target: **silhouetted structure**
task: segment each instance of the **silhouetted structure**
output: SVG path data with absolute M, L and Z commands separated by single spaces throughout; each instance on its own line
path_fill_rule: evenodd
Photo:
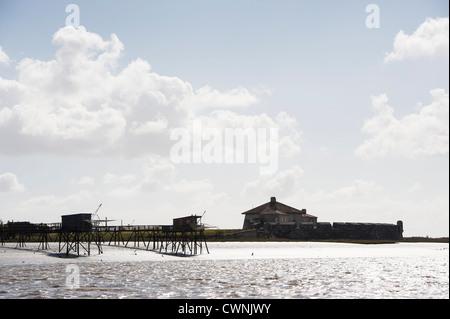
M 33 224 L 29 222 L 10 222 L 6 224 L 0 224 L 0 241 L 1 245 L 6 241 L 17 240 L 17 247 L 24 247 L 27 241 L 36 241 L 36 238 L 40 242 L 39 249 L 48 249 L 49 234 L 53 234 L 59 244 L 59 253 L 63 252 L 67 255 L 72 252 L 78 255 L 83 254 L 91 255 L 91 245 L 96 245 L 99 254 L 103 253 L 102 244 L 109 240 L 109 245 L 120 245 L 136 248 L 142 245 L 146 250 L 150 250 L 177 255 L 192 255 L 201 254 L 204 247 L 209 254 L 204 234 L 204 226 L 201 222 L 202 216 L 192 215 L 173 219 L 173 225 L 162 225 L 104 226 L 100 225 L 100 220 L 92 220 L 93 214 L 85 213 L 66 215 L 61 216 L 61 223 L 49 224 Z
M 3 245 L 6 240 L 15 240 L 17 243 L 16 247 L 25 247 L 27 241 L 31 241 L 32 239 L 39 242 L 40 244 L 38 248 L 41 249 L 48 249 L 48 234 L 50 230 L 50 226 L 43 224 L 34 224 L 26 221 L 24 222 L 9 222 L 5 224 L 0 224 L 0 243 Z
M 306 213 L 306 209 L 302 209 L 300 210 L 276 201 L 276 197 L 271 197 L 270 202 L 264 204 L 242 213 L 245 215 L 243 229 L 262 228 L 270 230 L 270 226 L 284 227 L 288 229 L 297 225 L 306 224 L 310 224 L 314 226 L 317 224 L 317 217 Z
M 92 231 L 92 214 L 90 213 L 80 213 L 76 214 L 66 215 L 61 216 L 62 223 L 61 224 L 61 230 L 64 231 L 69 231 L 88 232 Z
M 343 223 L 317 222 L 317 217 L 306 213 L 306 209 L 300 210 L 276 201 L 276 197 L 271 197 L 271 201 L 242 213 L 245 216 L 243 230 L 253 229 L 262 230 L 274 237 L 278 237 L 309 240 L 314 239 L 356 239 L 379 240 L 399 240 L 403 238 L 403 224 L 400 220 L 396 224 L 374 223 Z
M 65 215 L 61 216 L 61 227 L 58 233 L 59 248 L 59 252 L 65 251 L 67 256 L 72 251 L 79 255 L 81 251 L 90 256 L 91 250 L 91 245 L 94 244 L 98 249 L 99 254 L 103 253 L 102 246 L 102 241 L 98 229 L 92 226 L 92 213 L 77 213 L 79 214 Z

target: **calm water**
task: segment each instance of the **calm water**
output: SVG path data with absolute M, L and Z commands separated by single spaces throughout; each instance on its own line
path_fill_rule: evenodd
M 56 253 L 37 252 L 33 247 L 23 250 L 0 247 L 0 298 L 322 298 L 449 298 L 449 244 L 420 244 L 366 245 L 311 243 L 214 243 L 209 245 L 211 254 L 192 257 L 163 256 L 154 252 L 112 247 L 105 247 L 103 255 L 74 258 L 62 258 Z M 67 280 L 75 276 L 79 287 L 70 286 L 76 281 Z

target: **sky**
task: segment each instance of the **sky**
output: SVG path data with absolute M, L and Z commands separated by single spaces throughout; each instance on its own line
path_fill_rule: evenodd
M 317 216 L 319 222 L 343 222 L 404 223 L 404 236 L 449 237 L 449 3 L 441 0 L 363 1 L 236 0 L 224 1 L 112 1 L 0 0 L 0 217 L 2 221 L 60 222 L 61 215 L 94 211 L 102 203 L 99 216 L 126 225 L 171 224 L 173 218 L 204 213 L 203 222 L 221 229 L 242 227 L 244 211 L 268 202 L 273 195 L 278 201 Z M 244 130 L 243 144 L 227 144 L 227 133 Z

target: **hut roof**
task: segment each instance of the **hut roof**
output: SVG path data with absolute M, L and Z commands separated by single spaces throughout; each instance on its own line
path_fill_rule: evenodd
M 273 215 L 282 215 L 301 214 L 306 217 L 317 217 L 306 213 L 306 209 L 300 210 L 284 204 L 276 201 L 276 197 L 271 197 L 271 200 L 268 202 L 259 206 L 244 212 L 242 214 L 246 215 L 247 214 Z

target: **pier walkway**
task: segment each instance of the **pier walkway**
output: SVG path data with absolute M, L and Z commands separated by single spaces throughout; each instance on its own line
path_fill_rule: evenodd
M 79 256 L 81 251 L 90 255 L 92 246 L 97 248 L 99 254 L 103 253 L 102 245 L 108 245 L 121 246 L 127 248 L 143 248 L 147 250 L 165 254 L 171 254 L 183 256 L 202 254 L 205 249 L 209 255 L 209 251 L 204 234 L 204 225 L 196 223 L 176 225 L 142 225 L 120 226 L 102 226 L 91 223 L 89 227 L 64 227 L 60 223 L 46 224 L 34 224 L 27 222 L 17 222 L 0 225 L 0 246 L 7 242 L 16 242 L 16 248 L 25 247 L 27 242 L 39 242 L 39 250 L 45 250 L 49 249 L 49 242 L 58 242 L 59 251 L 67 254 L 74 253 Z

